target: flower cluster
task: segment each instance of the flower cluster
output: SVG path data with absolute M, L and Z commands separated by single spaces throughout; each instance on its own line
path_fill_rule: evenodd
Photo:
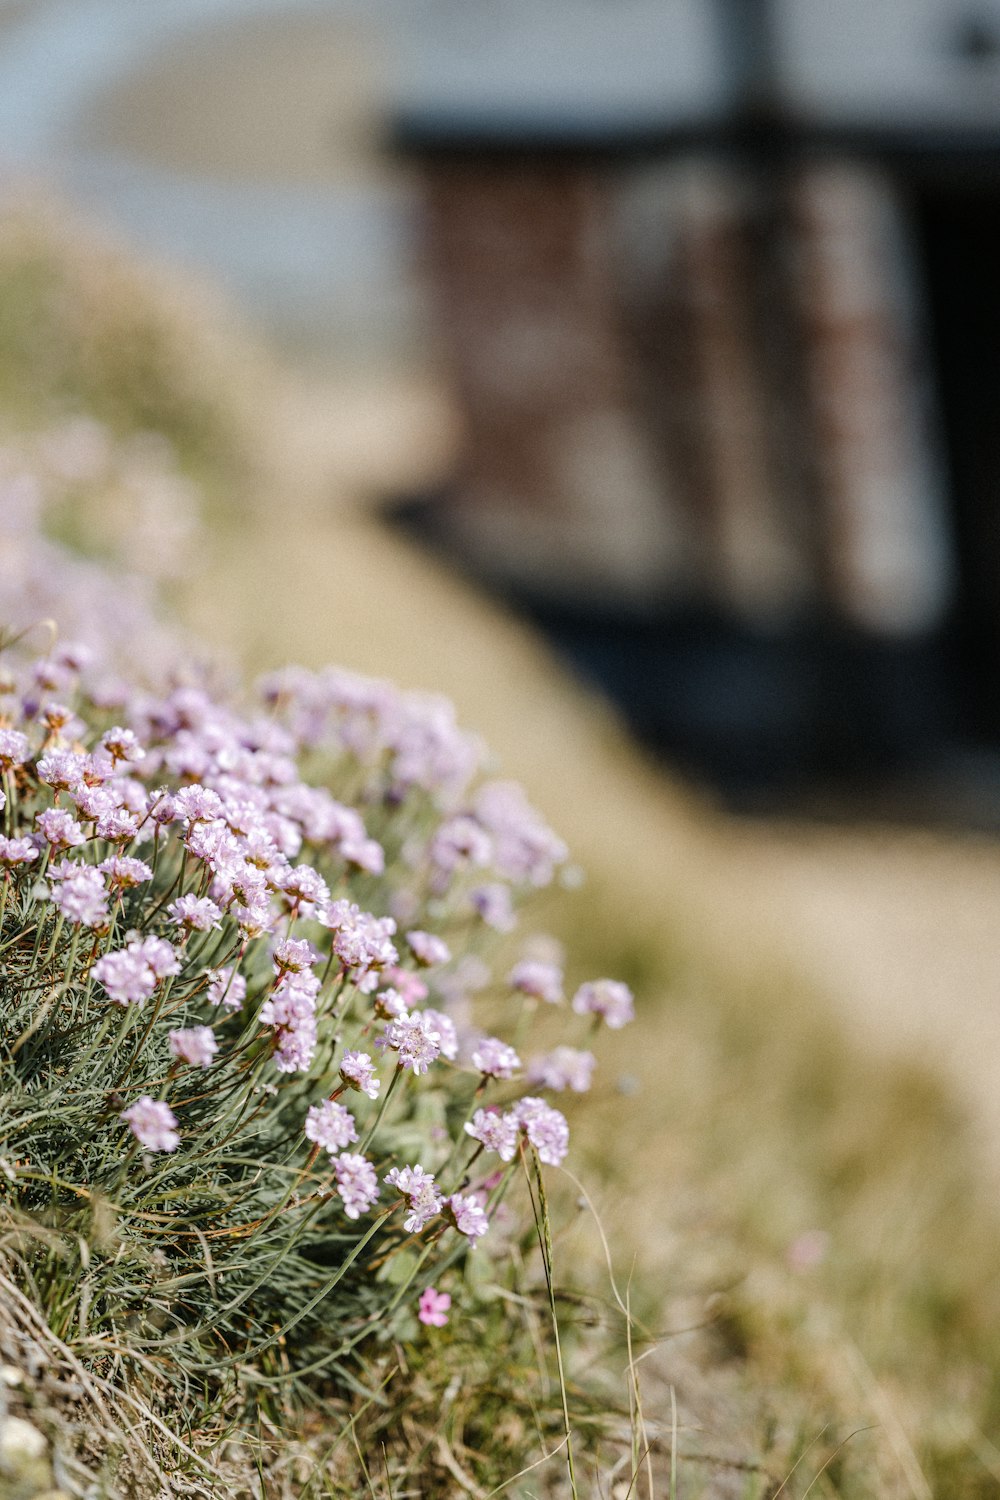
M 586 1092 L 597 1064 L 567 1027 L 619 1027 L 632 1018 L 632 994 L 618 981 L 597 978 L 567 989 L 563 963 L 539 957 L 538 940 L 511 949 L 525 899 L 552 880 L 567 851 L 514 784 L 484 778 L 484 747 L 458 727 L 450 704 L 335 668 L 273 672 L 244 699 L 217 691 L 210 675 L 158 649 L 128 674 L 100 631 L 83 643 L 56 638 L 42 657 L 8 644 L 0 687 L 0 940 L 29 976 L 5 1032 L 34 1040 L 22 1055 L 51 1068 L 47 1088 L 74 1103 L 72 1146 L 93 1176 L 79 1185 L 115 1199 L 157 1191 L 158 1170 L 176 1174 L 142 1211 L 142 1222 L 165 1222 L 187 1191 L 217 1205 L 236 1242 L 277 1216 L 346 1242 L 379 1233 L 378 1264 L 415 1235 L 444 1260 L 461 1237 L 470 1248 L 487 1234 L 496 1199 L 521 1152 L 557 1167 L 568 1152 L 569 1124 L 541 1092 Z M 265 1180 L 264 1209 L 244 1207 Z M 533 1027 L 544 1050 L 523 1050 Z M 57 1048 L 76 1049 L 64 1067 Z

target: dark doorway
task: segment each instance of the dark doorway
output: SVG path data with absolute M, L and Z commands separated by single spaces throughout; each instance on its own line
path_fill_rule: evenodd
M 982 744 L 1000 742 L 1000 182 L 993 187 L 925 190 L 915 204 L 914 222 L 923 263 L 929 318 L 930 349 L 940 412 L 958 575 L 949 639 L 962 731 Z

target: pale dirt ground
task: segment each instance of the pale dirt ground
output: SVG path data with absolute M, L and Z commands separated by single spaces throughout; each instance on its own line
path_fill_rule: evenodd
M 464 722 L 479 729 L 573 846 L 576 856 L 629 903 L 674 920 L 679 913 L 737 967 L 781 954 L 824 994 L 868 1047 L 909 1054 L 941 1065 L 979 1121 L 986 1151 L 1000 1183 L 1000 848 L 995 842 L 871 827 L 840 828 L 732 823 L 711 815 L 648 764 L 617 728 L 610 713 L 567 680 L 529 633 L 374 520 L 363 496 L 417 484 L 446 470 L 454 423 L 439 391 L 389 372 L 368 384 L 291 383 L 280 435 L 281 467 L 293 476 L 278 495 L 248 498 L 245 527 L 211 546 L 186 601 L 196 625 L 255 660 L 336 661 L 452 696 Z M 380 67 L 377 49 L 332 16 L 246 23 L 175 48 L 107 99 L 79 128 L 90 141 L 133 149 L 180 170 L 310 182 L 372 180 L 387 170 L 371 152 Z

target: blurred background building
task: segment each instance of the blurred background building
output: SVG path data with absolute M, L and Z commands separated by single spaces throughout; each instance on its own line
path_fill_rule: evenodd
M 645 739 L 740 803 L 893 785 L 902 801 L 949 810 L 950 788 L 973 779 L 984 821 L 1000 815 L 1000 0 L 374 0 L 362 7 L 339 0 L 167 0 L 142 10 L 102 0 L 0 4 L 0 143 L 13 170 L 44 170 L 146 244 L 218 274 L 304 359 L 350 348 L 355 362 L 420 366 L 450 390 L 461 420 L 456 460 L 435 493 L 408 497 L 398 513 L 424 537 L 536 618 L 579 669 L 616 697 Z

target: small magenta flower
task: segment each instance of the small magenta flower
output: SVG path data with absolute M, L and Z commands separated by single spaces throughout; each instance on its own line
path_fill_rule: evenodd
M 139 1143 L 151 1151 L 174 1152 L 180 1143 L 180 1137 L 176 1130 L 177 1121 L 172 1111 L 164 1101 L 154 1101 L 149 1095 L 143 1095 L 135 1104 L 121 1114 L 120 1118 L 126 1122 Z
M 0 729 L 0 770 L 7 771 L 22 765 L 27 759 L 29 754 L 29 743 L 27 737 L 19 731 L 8 729 Z
M 418 1318 L 420 1322 L 428 1326 L 443 1327 L 448 1323 L 448 1314 L 452 1300 L 449 1293 L 438 1293 L 434 1287 L 427 1287 L 421 1294 L 418 1305 Z
M 174 1057 L 191 1065 L 206 1069 L 210 1066 L 218 1048 L 218 1042 L 210 1026 L 197 1026 L 192 1028 L 171 1030 L 168 1034 L 169 1048 Z

